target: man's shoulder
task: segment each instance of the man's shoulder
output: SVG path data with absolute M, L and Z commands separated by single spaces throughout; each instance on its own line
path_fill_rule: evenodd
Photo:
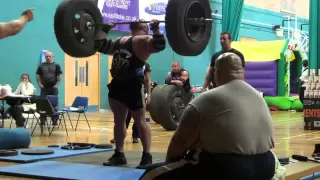
M 189 71 L 184 68 L 181 68 L 181 72 L 185 72 L 183 71 L 187 72 Z
M 59 64 L 54 62 L 55 66 L 60 67 L 60 65 Z
M 235 54 L 243 56 L 243 54 L 239 51 L 236 49 L 232 48 L 230 52 L 235 53 Z
M 223 53 L 221 52 L 223 51 L 219 51 L 217 52 L 212 55 L 212 59 L 214 60 Z

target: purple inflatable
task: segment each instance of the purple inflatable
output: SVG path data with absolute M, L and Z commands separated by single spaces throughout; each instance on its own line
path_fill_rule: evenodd
M 277 61 L 270 61 L 266 62 L 246 62 L 245 75 L 245 81 L 256 89 L 263 92 L 265 97 L 266 96 L 277 96 L 278 85 L 277 80 Z

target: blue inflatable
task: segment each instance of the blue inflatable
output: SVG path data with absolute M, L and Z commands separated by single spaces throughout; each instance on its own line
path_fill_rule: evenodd
M 23 128 L 10 129 L 6 128 L 0 128 L 0 149 L 12 149 L 25 148 L 29 148 L 29 147 L 31 143 L 31 135 L 29 131 L 27 129 Z

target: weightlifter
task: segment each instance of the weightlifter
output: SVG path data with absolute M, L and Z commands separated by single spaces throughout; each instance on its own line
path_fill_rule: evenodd
M 113 55 L 113 59 L 111 69 L 110 71 L 113 79 L 108 85 L 109 91 L 109 104 L 114 116 L 114 120 L 115 126 L 114 131 L 114 135 L 116 142 L 116 148 L 115 153 L 103 165 L 110 166 L 123 165 L 127 164 L 126 158 L 124 152 L 124 140 L 126 136 L 126 128 L 125 121 L 129 110 L 139 130 L 139 134 L 143 147 L 143 151 L 141 161 L 137 168 L 141 168 L 144 166 L 152 163 L 152 155 L 150 154 L 151 138 L 151 131 L 145 120 L 145 101 L 143 87 L 143 80 L 144 78 L 143 67 L 149 56 L 153 53 L 157 53 L 163 51 L 166 46 L 165 38 L 159 28 L 159 21 L 153 20 L 150 24 L 150 28 L 154 35 L 148 35 L 149 28 L 147 23 L 137 22 L 130 24 L 131 36 L 126 36 L 113 40 L 107 39 L 100 34 L 96 41 L 96 46 L 99 52 L 106 54 Z M 111 22 L 108 27 L 103 30 L 107 33 L 114 25 Z
M 27 23 L 33 20 L 33 8 L 32 10 L 31 8 L 24 11 L 19 19 L 13 20 L 9 22 L 3 23 L 4 22 L 0 22 L 0 39 L 1 39 L 16 35 L 16 34 L 20 33 Z
M 234 53 L 240 57 L 242 62 L 242 66 L 245 67 L 245 62 L 243 54 L 237 50 L 231 47 L 232 37 L 230 33 L 226 32 L 222 32 L 220 35 L 220 42 L 222 49 L 222 50 L 216 53 L 212 56 L 210 65 L 205 78 L 205 83 L 204 83 L 202 91 L 206 91 L 207 87 L 210 85 L 209 89 L 216 87 L 216 85 L 214 81 L 214 72 L 215 62 L 218 57 L 222 54 L 227 52 Z
M 147 106 L 150 102 L 151 88 L 151 76 L 150 78 L 151 69 L 150 64 L 147 62 L 145 62 L 145 64 L 143 68 L 144 70 L 144 81 L 145 89 L 144 91 L 146 95 L 146 104 Z M 132 143 L 139 143 L 139 133 L 138 129 L 135 122 L 134 124 L 133 122 L 132 129 Z M 126 128 L 128 128 L 131 120 L 132 118 L 130 111 L 129 110 L 126 120 Z M 115 139 L 113 138 L 114 139 L 110 140 L 111 143 L 115 143 Z
M 186 92 L 190 91 L 191 89 L 191 87 L 189 77 L 189 72 L 182 68 L 181 67 L 180 62 L 176 61 L 175 60 L 172 64 L 172 69 L 168 74 L 165 80 L 165 84 L 172 84 L 180 86 L 182 86 Z
M 167 153 L 165 163 L 151 165 L 141 177 L 142 180 L 193 179 L 232 179 L 261 180 L 271 180 L 275 172 L 275 163 L 276 159 L 270 149 L 274 148 L 272 117 L 264 100 L 255 89 L 244 81 L 244 71 L 240 57 L 233 53 L 225 53 L 217 58 L 215 66 L 216 70 L 214 76 L 218 87 L 210 91 L 204 92 L 192 100 L 186 108 L 182 116 L 178 127 L 170 142 Z

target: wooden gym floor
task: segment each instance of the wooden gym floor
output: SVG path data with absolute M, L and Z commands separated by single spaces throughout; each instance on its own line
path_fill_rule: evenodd
M 303 128 L 304 124 L 302 114 L 301 112 L 288 112 L 271 112 L 275 129 L 275 149 L 272 150 L 279 156 L 291 156 L 293 154 L 298 154 L 308 156 L 310 156 L 314 149 L 314 144 L 319 143 L 320 137 L 320 131 L 305 131 Z M 87 115 L 92 129 L 90 132 L 85 121 L 80 121 L 76 132 L 72 131 L 67 119 L 67 123 L 69 132 L 69 136 L 67 137 L 64 129 L 55 130 L 50 138 L 47 132 L 45 129 L 44 134 L 40 135 L 39 126 L 33 135 L 31 147 L 40 147 L 57 144 L 59 145 L 66 144 L 66 142 L 77 142 L 100 143 L 109 143 L 113 136 L 113 119 L 112 113 L 108 112 L 98 113 L 88 113 Z M 171 137 L 173 133 L 165 130 L 158 124 L 156 124 L 151 121 L 149 124 L 152 131 L 152 145 L 151 152 L 166 152 Z M 132 128 L 131 130 L 132 122 L 128 130 L 125 146 L 125 150 L 134 150 L 138 151 L 142 150 L 141 144 L 133 144 L 131 138 Z M 13 165 L 13 163 L 0 162 L 0 166 L 8 166 Z M 0 176 L 1 179 L 22 179 L 20 178 L 16 178 Z M 72 116 L 74 127 L 76 122 L 75 120 L 77 116 Z M 9 127 L 10 120 L 5 122 L 5 127 Z M 84 120 L 83 116 L 80 120 Z

